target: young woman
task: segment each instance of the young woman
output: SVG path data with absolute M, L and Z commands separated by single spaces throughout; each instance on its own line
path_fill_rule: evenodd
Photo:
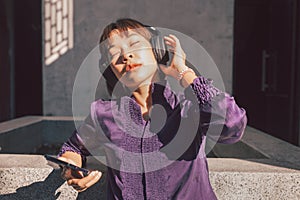
M 90 115 L 85 122 L 71 137 L 63 146 L 58 156 L 61 159 L 79 166 L 85 165 L 85 156 L 97 154 L 94 150 L 101 146 L 105 153 L 107 162 L 107 199 L 203 199 L 208 200 L 217 199 L 209 182 L 209 176 L 205 151 L 205 143 L 208 136 L 219 143 L 233 143 L 239 141 L 243 134 L 247 121 L 245 110 L 238 107 L 232 97 L 214 87 L 209 80 L 200 75 L 196 75 L 195 71 L 186 65 L 186 56 L 177 37 L 173 35 L 163 37 L 159 36 L 158 31 L 139 22 L 131 19 L 121 19 L 108 25 L 104 30 L 100 40 L 102 57 L 101 58 L 102 67 L 109 66 L 104 72 L 110 94 L 115 94 L 116 98 L 105 100 L 101 99 L 92 103 Z M 98 181 L 103 173 L 93 170 L 88 176 L 84 177 L 79 174 L 75 175 L 70 169 L 64 169 L 62 175 L 70 185 L 79 191 L 84 191 Z M 174 94 L 164 77 L 169 76 L 177 79 L 185 91 L 181 94 Z M 164 43 L 173 54 L 167 67 L 168 53 L 164 51 Z M 125 94 L 115 90 L 119 84 L 129 93 Z M 212 134 L 208 134 L 208 129 L 212 130 Z

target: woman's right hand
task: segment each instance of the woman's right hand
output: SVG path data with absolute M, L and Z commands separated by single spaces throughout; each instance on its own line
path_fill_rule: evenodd
M 87 189 L 93 185 L 101 179 L 102 173 L 98 171 L 92 171 L 86 176 L 83 175 L 82 172 L 73 170 L 67 167 L 63 167 L 62 172 L 61 174 L 62 178 L 66 180 L 68 185 L 73 187 L 73 188 L 79 192 L 85 191 Z M 59 159 L 72 164 L 78 166 L 74 161 L 65 157 L 62 156 L 57 159 Z

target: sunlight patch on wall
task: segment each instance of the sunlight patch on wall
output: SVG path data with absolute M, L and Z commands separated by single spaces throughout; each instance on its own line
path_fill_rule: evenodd
M 45 64 L 48 65 L 52 63 L 65 53 L 70 49 L 73 48 L 73 0 L 44 0 L 44 54 Z

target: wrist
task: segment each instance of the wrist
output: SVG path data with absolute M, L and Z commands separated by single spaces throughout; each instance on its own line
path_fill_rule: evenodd
M 188 68 L 186 69 L 179 74 L 181 75 L 180 79 L 178 79 L 181 86 L 185 88 L 189 86 L 192 82 L 193 84 L 194 79 L 198 77 L 196 75 L 194 71 L 195 70 L 190 69 L 192 68 Z
M 178 72 L 179 73 L 189 68 L 190 67 L 185 66 L 187 65 L 183 65 L 176 68 L 176 69 Z
M 195 72 L 190 68 L 186 66 L 185 65 L 185 69 L 184 67 L 181 71 L 178 72 L 178 77 L 177 78 L 180 83 L 181 81 L 186 74 L 190 73 L 195 74 Z

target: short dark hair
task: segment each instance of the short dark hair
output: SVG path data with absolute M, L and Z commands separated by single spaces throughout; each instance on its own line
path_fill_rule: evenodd
M 151 36 L 151 34 L 147 28 L 146 28 L 147 26 L 136 20 L 128 18 L 121 18 L 123 19 L 119 19 L 115 22 L 111 23 L 105 27 L 100 38 L 100 40 L 99 42 L 101 43 L 110 37 L 111 32 L 115 30 L 122 31 L 120 32 L 125 32 L 129 30 L 129 29 L 133 29 L 133 30 L 138 32 L 139 34 L 143 36 L 147 39 L 150 40 Z

